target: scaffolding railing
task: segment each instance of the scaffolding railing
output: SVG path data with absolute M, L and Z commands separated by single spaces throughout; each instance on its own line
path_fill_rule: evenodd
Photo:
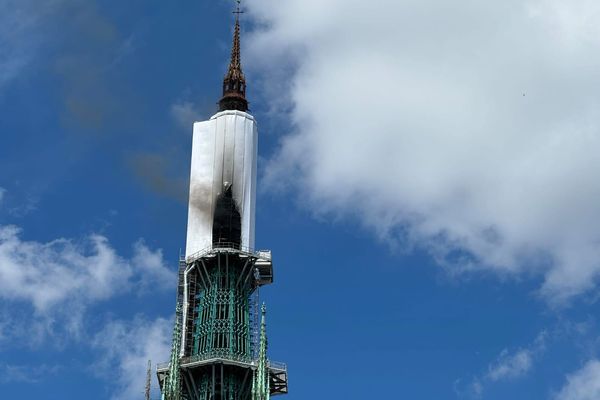
M 287 364 L 285 363 L 268 360 L 267 363 L 267 365 L 269 368 L 278 370 L 287 371 Z
M 205 361 L 213 359 L 220 359 L 237 362 L 248 364 L 253 366 L 257 366 L 257 360 L 254 360 L 248 357 L 237 356 L 233 355 L 225 355 L 218 353 L 211 353 L 203 355 L 199 355 L 188 357 L 181 358 L 180 363 L 182 366 L 193 363 L 198 362 Z M 280 362 L 268 360 L 267 362 L 267 366 L 272 369 L 284 371 L 287 371 L 287 364 Z M 164 370 L 168 369 L 170 364 L 168 361 L 164 363 L 159 363 L 155 366 L 157 370 Z
M 165 362 L 161 363 L 157 363 L 156 366 L 156 370 L 164 370 L 169 368 L 170 363 L 168 362 Z
M 188 264 L 208 255 L 221 252 L 226 252 L 231 251 L 235 252 L 240 253 L 247 256 L 253 256 L 259 258 L 265 258 L 270 259 L 270 250 L 256 250 L 252 248 L 239 245 L 241 244 L 230 242 L 221 242 L 219 243 L 214 243 L 214 244 L 186 257 L 185 260 Z
M 181 363 L 183 364 L 187 364 L 214 359 L 224 359 L 230 361 L 252 364 L 252 359 L 249 357 L 232 354 L 228 354 L 224 352 L 211 352 L 206 354 L 187 357 L 182 358 Z

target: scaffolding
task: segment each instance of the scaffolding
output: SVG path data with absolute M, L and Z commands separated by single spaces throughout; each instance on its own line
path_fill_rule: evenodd
M 287 368 L 284 364 L 272 363 L 266 359 L 266 327 L 264 323 L 264 312 L 259 309 L 259 288 L 273 281 L 271 254 L 268 250 L 256 252 L 249 249 L 236 248 L 229 244 L 219 243 L 198 255 L 180 260 L 177 310 L 171 361 L 156 367 L 163 395 L 174 395 L 178 391 L 179 397 L 162 397 L 166 400 L 184 399 L 189 400 L 266 400 L 271 395 L 287 393 Z M 259 389 L 269 393 L 256 398 Z

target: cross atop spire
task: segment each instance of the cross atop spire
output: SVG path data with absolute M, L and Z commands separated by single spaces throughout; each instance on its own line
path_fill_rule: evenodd
M 239 19 L 239 14 L 245 13 L 241 10 L 240 4 L 241 6 L 241 0 L 236 0 L 237 4 L 236 12 L 235 10 L 233 13 L 236 14 L 236 19 Z
M 223 96 L 219 102 L 220 107 L 220 111 L 231 110 L 248 111 L 248 103 L 245 97 L 246 89 L 246 83 L 244 74 L 242 70 L 241 62 L 240 35 L 240 24 L 239 17 L 243 12 L 240 8 L 240 4 L 241 0 L 236 0 L 237 4 L 236 11 L 232 12 L 236 15 L 232 48 L 231 53 L 231 58 L 227 73 L 224 78 L 223 87 Z

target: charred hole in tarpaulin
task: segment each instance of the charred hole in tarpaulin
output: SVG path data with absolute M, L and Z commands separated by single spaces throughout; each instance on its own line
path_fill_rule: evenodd
M 241 215 L 237 208 L 233 198 L 231 185 L 226 184 L 223 192 L 217 197 L 213 223 L 213 245 L 226 244 L 232 244 L 239 248 L 241 241 Z

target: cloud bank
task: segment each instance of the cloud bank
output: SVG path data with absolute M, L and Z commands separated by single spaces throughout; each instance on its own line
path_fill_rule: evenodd
M 556 400 L 594 400 L 600 398 L 600 361 L 596 360 L 590 360 L 584 367 L 567 377 L 567 382 L 560 392 L 556 395 Z
M 506 275 L 525 274 L 543 277 L 540 293 L 551 304 L 563 304 L 573 297 L 594 289 L 600 272 L 600 194 L 600 27 L 600 3 L 589 0 L 562 2 L 555 0 L 504 1 L 495 3 L 426 1 L 258 0 L 247 5 L 258 26 L 249 43 L 250 61 L 266 76 L 288 83 L 288 97 L 272 97 L 271 109 L 284 112 L 291 105 L 288 117 L 292 127 L 268 165 L 266 179 L 273 188 L 291 182 L 314 213 L 334 217 L 354 216 L 386 242 L 425 248 L 443 265 L 453 271 L 490 270 Z M 268 94 L 273 79 L 265 79 Z
M 173 103 L 170 108 L 170 113 L 171 117 L 178 126 L 188 134 L 193 130 L 191 128 L 195 122 L 202 120 L 201 114 L 198 110 L 198 106 L 190 101 L 181 100 Z
M 546 343 L 548 336 L 547 331 L 542 331 L 529 346 L 520 348 L 512 351 L 508 349 L 503 349 L 495 360 L 487 366 L 487 372 L 475 377 L 463 387 L 463 380 L 459 379 L 455 382 L 454 389 L 456 394 L 461 398 L 482 398 L 486 387 L 499 382 L 516 380 L 526 376 L 535 368 L 535 363 L 539 360 L 546 350 Z
M 21 71 L 32 59 L 35 51 L 38 47 L 41 38 L 35 35 L 32 28 L 38 23 L 40 17 L 47 9 L 49 5 L 42 5 L 37 12 L 31 12 L 33 8 L 33 3 L 28 0 L 5 0 L 0 3 L 0 90 L 9 82 L 18 76 Z
M 78 242 L 67 239 L 58 239 L 45 243 L 21 240 L 21 230 L 15 226 L 0 226 L 0 297 L 6 307 L 16 304 L 23 304 L 32 308 L 34 313 L 32 321 L 23 321 L 22 316 L 16 316 L 7 311 L 3 317 L 4 323 L 2 332 L 19 331 L 17 321 L 29 326 L 27 329 L 33 332 L 37 330 L 37 334 L 27 336 L 42 339 L 48 334 L 65 331 L 71 335 L 78 335 L 82 328 L 83 317 L 88 307 L 122 294 L 142 292 L 148 288 L 169 289 L 176 284 L 176 274 L 165 264 L 161 250 L 151 250 L 141 240 L 134 244 L 132 257 L 128 259 L 117 254 L 106 237 L 96 234 Z
M 114 321 L 106 326 L 95 338 L 93 343 L 94 347 L 102 352 L 103 356 L 96 366 L 104 374 L 112 379 L 116 377 L 114 394 L 110 397 L 114 400 L 131 400 L 140 398 L 144 390 L 148 360 L 153 361 L 153 372 L 157 363 L 168 361 L 171 347 L 172 321 L 160 318 L 150 321 L 142 317 L 138 317 L 131 321 Z M 154 371 L 152 377 L 154 393 L 158 393 Z
M 171 341 L 172 321 L 162 318 L 150 320 L 140 314 L 129 320 L 109 320 L 99 331 L 92 331 L 85 315 L 103 302 L 123 296 L 156 294 L 156 290 L 173 290 L 177 281 L 177 274 L 166 264 L 161 250 L 152 250 L 141 239 L 134 243 L 129 257 L 119 255 L 105 236 L 94 234 L 79 240 L 61 238 L 46 242 L 22 240 L 22 229 L 13 225 L 0 225 L 0 344 L 32 346 L 48 343 L 59 347 L 82 338 L 89 338 L 95 353 L 92 372 L 104 378 L 111 383 L 109 391 L 113 399 L 126 400 L 139 398 L 144 389 L 147 361 L 162 362 L 168 359 Z M 13 365 L 0 362 L 0 383 L 39 383 L 60 371 L 61 365 Z M 0 187 L 0 197 L 5 191 Z
M 50 366 L 45 364 L 32 366 L 33 365 L 20 365 L 0 364 L 0 383 L 4 384 L 9 383 L 32 384 L 38 383 L 49 377 L 56 375 L 60 371 L 60 367 L 56 365 Z

